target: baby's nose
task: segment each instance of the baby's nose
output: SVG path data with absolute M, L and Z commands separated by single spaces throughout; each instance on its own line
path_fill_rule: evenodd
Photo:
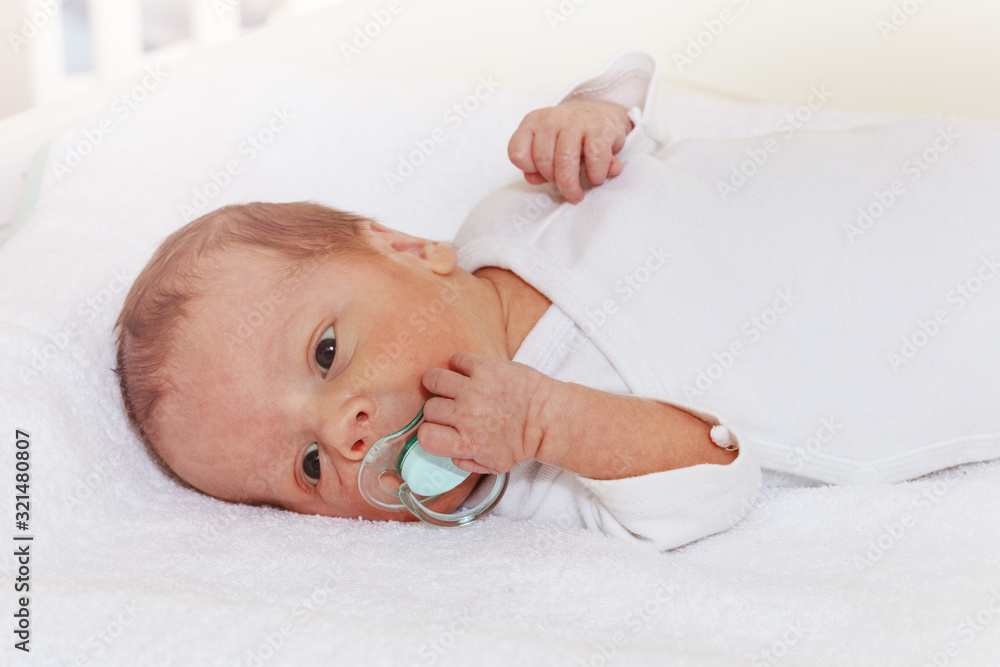
M 360 452 L 363 457 L 367 450 L 371 446 L 372 440 L 366 443 L 366 439 L 363 435 L 362 437 L 358 438 L 351 447 L 351 452 Z
M 355 461 L 359 461 L 363 459 L 374 442 L 376 438 L 366 436 L 352 440 L 353 436 L 349 436 L 345 439 L 338 440 L 335 446 L 341 456 L 348 460 Z
M 369 419 L 368 413 L 362 410 L 358 410 L 355 419 L 358 428 L 362 434 L 367 433 L 369 424 L 368 425 Z M 352 445 L 352 451 L 362 451 L 362 453 L 367 451 L 364 434 Z M 370 446 L 372 443 L 368 441 L 367 446 Z
M 327 433 L 327 442 L 332 443 L 342 456 L 350 460 L 362 460 L 376 439 L 375 435 L 369 432 L 372 407 L 365 405 L 363 401 L 352 401 L 353 405 L 349 404 L 346 413 L 339 419 L 333 419 L 328 422 L 328 427 L 332 427 L 332 432 Z

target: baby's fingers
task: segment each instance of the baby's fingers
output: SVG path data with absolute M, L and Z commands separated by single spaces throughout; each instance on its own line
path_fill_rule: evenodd
M 508 145 L 508 156 L 513 165 L 526 174 L 526 176 L 537 172 L 532 156 L 532 146 L 534 133 L 523 121 L 511 138 Z
M 559 133 L 553 158 L 554 164 L 554 180 L 561 194 L 571 203 L 575 203 L 583 199 L 583 191 L 580 181 L 580 162 L 583 139 L 582 133 L 570 129 L 566 129 Z
M 427 400 L 427 405 L 437 405 L 445 402 L 445 398 L 452 399 L 459 395 L 466 387 L 468 379 L 451 370 L 437 367 L 433 367 L 424 372 L 422 383 L 425 388 L 436 396 Z M 425 405 L 425 413 L 428 406 Z
M 423 449 L 430 454 L 437 456 L 461 458 L 470 458 L 471 453 L 465 449 L 461 436 L 453 427 L 428 421 L 419 426 L 417 433 L 418 441 Z
M 477 451 L 472 443 L 466 441 L 453 426 L 426 421 L 418 429 L 418 440 L 422 448 L 431 455 L 451 458 L 452 463 L 461 469 L 471 473 L 490 474 L 502 472 L 507 470 L 497 470 L 480 464 L 475 458 L 483 453 Z
M 557 131 L 546 128 L 539 128 L 534 131 L 531 149 L 531 153 L 534 170 L 547 182 L 555 182 L 554 155 L 556 149 Z
M 468 472 L 476 474 L 499 474 L 498 471 L 492 469 L 485 466 L 481 465 L 472 459 L 452 458 L 452 463 L 459 468 Z
M 612 175 L 609 170 L 613 159 L 611 148 L 611 144 L 601 132 L 595 132 L 586 134 L 584 146 L 585 169 L 588 180 L 594 185 L 601 185 L 607 177 Z

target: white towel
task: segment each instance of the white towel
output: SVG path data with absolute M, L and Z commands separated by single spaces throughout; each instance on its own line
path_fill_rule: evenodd
M 1000 464 L 971 464 L 904 484 L 866 488 L 800 486 L 794 478 L 767 474 L 765 492 L 735 528 L 672 552 L 656 553 L 593 533 L 490 518 L 462 530 L 328 518 L 229 504 L 182 488 L 154 467 L 128 428 L 115 381 L 111 328 L 130 282 L 165 235 L 185 222 L 179 208 L 207 195 L 209 209 L 233 202 L 312 200 L 374 216 L 386 224 L 423 237 L 449 238 L 477 199 L 518 175 L 506 160 L 506 141 L 525 112 L 550 101 L 557 91 L 523 91 L 504 81 L 456 126 L 449 113 L 479 86 L 423 86 L 339 81 L 307 73 L 266 70 L 176 87 L 166 82 L 123 119 L 110 108 L 69 130 L 53 145 L 39 205 L 30 220 L 0 250 L 0 415 L 3 421 L 2 494 L 11 500 L 15 428 L 31 433 L 31 654 L 12 648 L 13 587 L 18 566 L 10 546 L 1 549 L 0 576 L 6 624 L 0 664 L 21 665 L 595 665 L 849 665 L 994 664 L 1000 651 L 1000 571 L 998 563 Z M 660 107 L 673 136 L 744 136 L 770 131 L 788 110 L 670 97 Z M 872 122 L 876 117 L 830 111 L 814 113 L 809 126 L 835 128 Z M 54 171 L 72 152 L 90 152 L 60 180 Z M 252 158 L 247 137 L 263 138 L 289 119 Z M 106 119 L 114 129 L 93 142 Z M 6 512 L 4 535 L 11 535 L 13 517 Z M 403 163 L 423 162 L 405 177 Z M 403 178 L 392 190 L 386 172 Z M 221 175 L 235 161 L 239 174 Z

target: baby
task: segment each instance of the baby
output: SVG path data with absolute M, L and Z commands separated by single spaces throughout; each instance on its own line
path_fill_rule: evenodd
M 414 520 L 409 514 L 378 510 L 362 500 L 357 483 L 360 462 L 374 442 L 406 425 L 423 405 L 426 422 L 419 428 L 419 442 L 431 454 L 450 457 L 457 466 L 474 474 L 428 507 L 448 513 L 466 501 L 484 474 L 505 472 L 531 460 L 593 481 L 627 478 L 701 464 L 728 465 L 738 454 L 712 441 L 709 422 L 665 403 L 558 381 L 512 359 L 551 301 L 510 270 L 489 266 L 470 273 L 459 268 L 451 244 L 410 236 L 366 218 L 310 204 L 257 204 L 223 207 L 172 233 L 134 283 L 119 319 L 118 373 L 129 418 L 149 447 L 185 482 L 210 495 L 235 502 L 272 505 L 307 514 L 375 519 Z M 622 172 L 623 162 L 616 157 L 633 125 L 623 105 L 595 100 L 573 100 L 529 113 L 510 139 L 509 156 L 530 184 L 555 183 L 569 203 L 582 200 L 581 162 L 589 183 L 598 185 Z M 391 365 L 378 358 L 393 349 Z M 249 320 L 239 332 L 233 323 Z
M 783 133 L 735 139 L 667 141 L 653 109 L 657 64 L 642 52 L 623 52 L 603 71 L 577 85 L 554 106 L 528 113 L 509 141 L 509 157 L 528 182 L 494 192 L 470 212 L 451 244 L 416 238 L 369 219 L 309 204 L 248 204 L 212 212 L 170 236 L 135 282 L 119 320 L 119 374 L 128 416 L 150 448 L 188 484 L 219 498 L 329 516 L 412 520 L 412 516 L 369 507 L 358 491 L 358 468 L 373 443 L 407 425 L 423 405 L 420 445 L 473 474 L 429 506 L 439 512 L 476 507 L 490 491 L 483 474 L 510 472 L 509 484 L 493 515 L 587 528 L 669 549 L 729 528 L 753 509 L 764 467 L 819 481 L 861 484 L 899 481 L 965 462 L 1000 457 L 995 398 L 1000 359 L 994 340 L 1000 325 L 1000 289 L 986 287 L 999 273 L 999 134 L 994 129 L 916 119 L 843 131 Z

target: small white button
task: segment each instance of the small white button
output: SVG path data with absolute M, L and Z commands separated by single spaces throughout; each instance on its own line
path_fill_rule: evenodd
M 738 445 L 727 427 L 720 424 L 711 428 L 710 433 L 711 440 L 718 446 L 729 451 L 734 451 L 738 450 Z

